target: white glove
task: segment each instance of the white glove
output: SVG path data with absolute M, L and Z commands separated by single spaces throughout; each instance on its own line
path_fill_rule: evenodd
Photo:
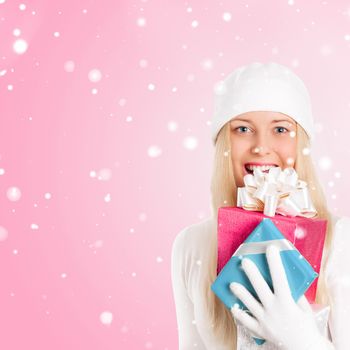
M 297 304 L 292 297 L 279 250 L 276 246 L 271 245 L 265 250 L 273 285 L 274 295 L 257 267 L 250 259 L 246 258 L 242 259 L 242 267 L 256 292 L 261 302 L 257 301 L 245 287 L 238 283 L 231 283 L 230 287 L 232 291 L 246 306 L 249 310 L 252 316 L 242 310 L 236 304 L 231 310 L 235 320 L 239 322 L 244 326 L 256 337 L 268 340 L 282 349 L 291 350 L 314 350 L 335 349 L 333 345 L 319 331 L 316 323 L 314 319 L 312 310 L 305 297 L 299 299 Z

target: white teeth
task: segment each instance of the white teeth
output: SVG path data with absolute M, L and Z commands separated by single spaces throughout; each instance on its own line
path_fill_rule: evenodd
M 254 169 L 260 169 L 262 171 L 266 171 L 276 166 L 272 165 L 261 166 L 251 165 L 246 165 L 246 168 L 250 170 L 250 171 L 254 171 Z

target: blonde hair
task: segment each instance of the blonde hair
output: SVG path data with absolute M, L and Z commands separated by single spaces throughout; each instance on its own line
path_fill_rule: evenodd
M 294 168 L 298 174 L 298 178 L 307 182 L 309 189 L 312 201 L 318 213 L 317 217 L 325 219 L 328 221 L 325 243 L 318 282 L 315 302 L 320 304 L 327 305 L 329 301 L 324 278 L 324 270 L 327 260 L 332 237 L 332 218 L 330 213 L 327 208 L 325 195 L 316 175 L 313 162 L 310 155 L 303 155 L 303 149 L 310 147 L 309 143 L 309 139 L 303 128 L 298 123 L 296 132 L 297 142 L 297 155 Z M 228 121 L 220 131 L 216 141 L 211 182 L 212 215 L 217 223 L 217 215 L 219 207 L 232 206 L 236 206 L 236 199 L 237 187 L 234 178 L 231 159 L 231 151 L 230 132 L 230 124 Z M 207 281 L 205 281 L 205 288 L 204 292 L 206 297 L 208 315 L 211 321 L 213 331 L 217 339 L 226 345 L 232 345 L 232 349 L 236 350 L 237 334 L 237 330 L 231 313 L 210 289 L 211 285 L 217 276 L 217 226 L 211 237 L 211 250 L 209 260 L 209 276 Z

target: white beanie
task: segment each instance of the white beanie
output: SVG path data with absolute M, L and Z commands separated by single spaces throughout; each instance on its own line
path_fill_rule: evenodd
M 310 97 L 306 87 L 301 79 L 287 67 L 273 62 L 266 63 L 266 64 L 255 62 L 236 69 L 227 76 L 224 80 L 217 83 L 214 88 L 214 114 L 211 125 L 212 139 L 215 146 L 217 136 L 221 128 L 229 121 L 242 113 L 254 111 L 270 111 L 279 112 L 287 115 L 300 124 L 309 136 L 311 142 L 314 138 L 314 129 Z

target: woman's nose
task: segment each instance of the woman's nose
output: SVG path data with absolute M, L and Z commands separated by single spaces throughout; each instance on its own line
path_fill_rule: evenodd
M 255 154 L 263 155 L 271 153 L 270 152 L 270 147 L 267 141 L 268 140 L 263 140 L 259 139 L 259 141 L 254 144 L 252 148 L 252 153 Z

